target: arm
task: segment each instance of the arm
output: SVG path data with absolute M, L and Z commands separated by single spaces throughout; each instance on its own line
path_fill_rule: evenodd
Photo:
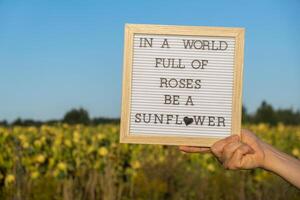
M 251 132 L 247 130 L 242 130 L 241 137 L 237 136 L 231 136 L 221 140 L 215 143 L 211 148 L 201 147 L 180 147 L 180 150 L 186 152 L 212 152 L 223 165 L 226 169 L 250 169 L 254 168 L 259 167 L 269 170 L 277 174 L 285 179 L 300 189 L 300 161 L 276 149 L 270 145 L 262 141 L 258 138 Z
M 277 174 L 285 179 L 292 184 L 299 188 L 300 188 L 300 161 L 297 159 L 284 153 L 279 151 L 270 145 L 265 143 L 264 146 L 266 157 L 265 156 L 265 161 L 262 167 L 267 170 L 269 170 Z

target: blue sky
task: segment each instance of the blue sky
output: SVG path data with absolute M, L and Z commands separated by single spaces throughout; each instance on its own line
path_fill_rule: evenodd
M 244 78 L 243 101 L 249 111 L 254 111 L 264 98 L 276 108 L 293 108 L 300 109 L 300 0 L 272 1 L 198 1 L 76 1 L 50 0 L 46 1 L 36 0 L 19 1 L 15 0 L 0 0 L 0 119 L 12 120 L 18 117 L 38 119 L 43 120 L 62 117 L 65 112 L 71 108 L 81 106 L 87 109 L 92 116 L 119 117 L 121 104 L 121 89 L 124 23 L 139 23 L 185 25 L 242 27 L 246 27 Z

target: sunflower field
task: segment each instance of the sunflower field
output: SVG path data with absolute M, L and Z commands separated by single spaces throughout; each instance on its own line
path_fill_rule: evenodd
M 119 125 L 109 124 L 93 126 L 58 124 L 49 126 L 45 125 L 38 127 L 0 127 L 0 199 L 7 200 L 41 200 L 78 200 L 85 199 L 89 200 L 102 199 L 106 200 L 159 199 L 222 199 L 226 200 L 235 199 L 300 199 L 300 191 L 279 177 L 267 171 L 261 169 L 232 171 L 223 169 L 215 158 L 209 154 L 188 154 L 180 152 L 176 146 L 119 144 Z M 287 126 L 280 124 L 272 128 L 266 124 L 246 125 L 244 127 L 254 132 L 263 140 L 283 151 L 296 157 L 300 158 L 300 126 Z

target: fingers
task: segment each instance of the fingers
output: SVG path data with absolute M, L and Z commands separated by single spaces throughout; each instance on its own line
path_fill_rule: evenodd
M 240 143 L 242 142 L 231 142 L 233 143 L 229 143 L 224 146 L 223 151 L 221 156 L 221 160 L 223 161 L 225 160 L 229 160 L 232 156 L 235 151 L 244 144 Z
M 178 148 L 182 151 L 188 153 L 205 153 L 212 152 L 218 159 L 223 165 L 226 169 L 239 169 L 243 168 L 247 169 L 252 164 L 249 161 L 251 157 L 247 157 L 249 153 L 250 154 L 254 154 L 255 152 L 252 147 L 248 144 L 241 141 L 240 140 L 239 136 L 235 135 L 226 138 L 218 141 L 210 148 L 206 147 L 181 146 Z
M 223 164 L 224 168 L 229 169 L 238 169 L 243 168 L 245 167 L 243 161 L 243 156 L 247 154 L 254 153 L 254 151 L 250 146 L 246 144 L 240 143 L 239 147 L 235 149 L 235 150 L 232 154 L 230 158 L 225 160 L 225 162 Z
M 201 147 L 185 146 L 179 146 L 179 150 L 187 153 L 208 153 L 210 152 L 210 148 L 206 147 Z
M 222 163 L 225 168 L 230 169 L 236 169 L 243 168 L 245 164 L 244 163 L 243 161 L 245 160 L 244 157 L 245 154 L 254 153 L 254 150 L 247 144 L 241 141 L 240 141 L 238 136 L 230 136 L 215 143 L 211 148 L 211 150 L 221 163 Z
M 242 129 L 241 132 L 241 139 L 244 143 L 248 143 L 252 144 L 253 143 L 258 141 L 256 140 L 259 140 L 254 133 L 253 134 L 250 130 L 244 129 Z
M 211 148 L 211 150 L 215 156 L 218 156 L 216 157 L 220 158 L 222 157 L 223 149 L 226 145 L 233 142 L 237 142 L 239 139 L 240 138 L 236 135 L 231 135 L 233 136 L 230 136 L 224 139 L 220 140 L 214 144 L 213 145 Z

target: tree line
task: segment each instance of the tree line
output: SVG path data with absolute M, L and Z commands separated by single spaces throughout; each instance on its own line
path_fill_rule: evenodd
M 273 126 L 277 125 L 278 123 L 282 123 L 286 125 L 300 125 L 300 110 L 295 110 L 291 108 L 285 109 L 274 109 L 271 104 L 270 104 L 265 101 L 264 100 L 254 113 L 250 114 L 247 110 L 245 106 L 243 106 L 242 111 L 242 123 L 246 124 L 249 123 L 253 124 L 262 123 L 267 123 Z M 16 126 L 14 125 L 23 126 L 40 126 L 44 124 L 51 125 L 59 123 L 76 124 L 95 125 L 109 123 L 113 123 L 118 124 L 121 119 L 117 118 L 97 117 L 93 118 L 90 117 L 88 111 L 83 108 L 74 108 L 67 112 L 62 119 L 54 120 L 43 121 L 28 119 L 23 119 L 19 118 L 14 121 L 10 123 L 5 120 L 0 121 L 0 125 L 5 126 Z
M 40 126 L 44 124 L 49 125 L 53 125 L 59 123 L 75 124 L 94 125 L 109 123 L 113 123 L 117 124 L 121 121 L 119 120 L 121 119 L 117 118 L 97 117 L 93 118 L 90 117 L 88 111 L 83 108 L 74 108 L 67 112 L 66 113 L 62 119 L 57 119 L 44 121 L 38 120 L 27 119 L 23 119 L 19 118 L 9 124 L 6 120 L 0 121 L 0 125 L 5 126 Z
M 269 104 L 265 101 L 263 101 L 259 107 L 257 109 L 255 113 L 251 114 L 248 113 L 246 108 L 243 105 L 242 112 L 242 122 L 245 123 L 257 124 L 258 123 L 267 123 L 272 126 L 274 126 L 278 124 L 278 123 L 282 123 L 286 125 L 300 125 L 300 110 L 295 110 L 291 108 L 285 109 L 274 109 L 271 104 Z

